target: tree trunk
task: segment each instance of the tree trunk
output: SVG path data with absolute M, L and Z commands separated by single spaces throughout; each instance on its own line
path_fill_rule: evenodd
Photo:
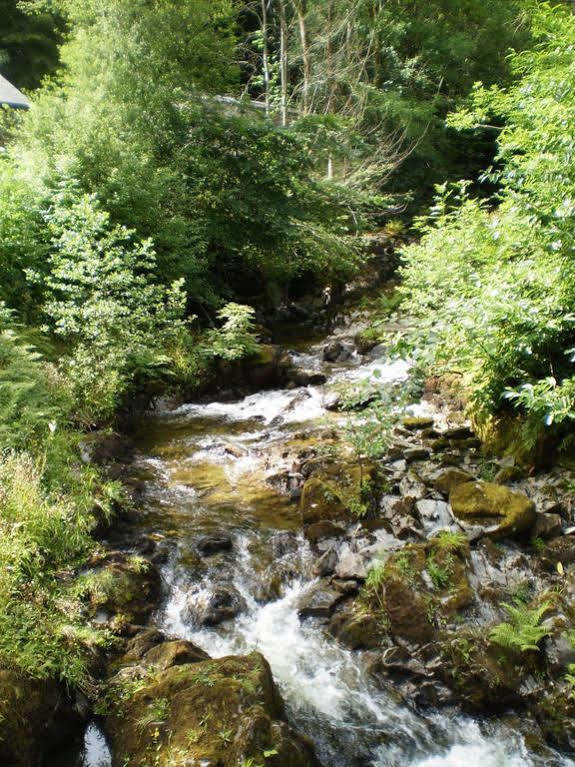
M 281 120 L 282 126 L 286 126 L 288 121 L 287 116 L 288 90 L 288 51 L 287 53 L 288 37 L 286 10 L 284 0 L 278 0 L 279 15 L 280 21 L 280 70 L 281 92 Z
M 270 91 L 269 93 L 270 83 L 269 56 L 268 37 L 268 21 L 267 8 L 268 0 L 261 0 L 262 12 L 262 25 L 263 47 L 263 66 L 264 88 L 265 112 L 267 117 L 269 116 L 270 108 Z
M 302 102 L 302 110 L 304 114 L 308 114 L 309 110 L 309 99 L 311 79 L 311 63 L 307 36 L 306 21 L 306 13 L 305 0 L 294 0 L 294 4 L 297 15 L 303 64 L 303 79 Z

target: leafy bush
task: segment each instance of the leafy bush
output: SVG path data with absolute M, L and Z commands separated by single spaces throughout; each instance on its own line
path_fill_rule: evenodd
M 418 333 L 413 345 L 432 344 L 436 361 L 462 373 L 469 392 L 472 411 L 480 422 L 515 406 L 524 417 L 523 444 L 531 450 L 546 431 L 561 437 L 575 418 L 575 372 L 572 349 L 575 336 L 575 278 L 573 260 L 575 173 L 571 159 L 575 146 L 575 77 L 572 66 L 572 47 L 575 42 L 575 18 L 563 9 L 542 4 L 534 14 L 534 30 L 541 42 L 536 50 L 513 55 L 511 61 L 520 82 L 506 91 L 476 88 L 471 107 L 451 120 L 454 125 L 466 129 L 497 117 L 506 124 L 499 137 L 500 170 L 488 176 L 503 188 L 498 198 L 488 202 L 468 199 L 468 184 L 438 188 L 437 202 L 429 217 L 419 220 L 422 240 L 406 249 L 404 270 L 407 310 L 417 317 Z
M 255 337 L 254 311 L 251 307 L 231 302 L 218 311 L 218 319 L 223 322 L 221 328 L 210 331 L 205 335 L 205 345 L 203 353 L 207 356 L 227 360 L 235 360 L 256 355 L 259 349 L 259 345 Z
M 38 352 L 24 342 L 13 323 L 11 315 L 8 311 L 0 307 L 0 445 L 4 448 L 29 448 L 35 444 L 42 444 L 48 436 L 50 428 L 67 417 L 71 405 L 71 401 L 66 384 L 58 374 L 54 367 L 43 363 Z
M 47 216 L 52 239 L 49 274 L 37 276 L 47 295 L 45 311 L 51 322 L 49 329 L 72 345 L 71 355 L 64 366 L 71 380 L 80 411 L 87 418 L 105 418 L 111 415 L 134 381 L 141 383 L 158 376 L 169 375 L 170 361 L 165 350 L 185 334 L 184 314 L 185 298 L 180 281 L 167 288 L 158 283 L 156 277 L 156 255 L 149 241 L 136 241 L 133 231 L 110 223 L 110 218 L 94 197 L 85 195 L 68 207 L 64 205 L 55 206 Z

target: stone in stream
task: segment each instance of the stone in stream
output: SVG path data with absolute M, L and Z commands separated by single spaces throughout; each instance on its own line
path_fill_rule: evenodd
M 349 344 L 345 344 L 335 339 L 324 347 L 322 355 L 324 361 L 332 363 L 339 362 L 345 362 L 351 358 L 353 351 L 353 347 Z
M 207 557 L 220 552 L 232 550 L 232 541 L 231 536 L 225 533 L 219 533 L 217 534 L 213 534 L 201 536 L 196 542 L 195 547 L 199 555 L 203 557 Z
M 323 577 L 333 574 L 338 562 L 338 553 L 334 547 L 330 546 L 315 563 L 314 567 L 314 571 L 318 576 Z
M 519 534 L 531 530 L 536 520 L 535 504 L 526 496 L 522 493 L 512 491 L 503 486 L 485 482 L 466 482 L 455 487 L 450 494 L 450 502 L 453 514 L 459 522 L 466 526 L 481 527 L 488 536 L 496 540 L 502 538 Z
M 321 385 L 326 383 L 327 377 L 321 372 L 314 370 L 308 370 L 296 368 L 292 368 L 287 373 L 288 382 L 294 386 L 300 387 Z
M 220 586 L 213 589 L 206 603 L 198 608 L 190 607 L 190 613 L 193 613 L 198 623 L 203 626 L 215 626 L 234 617 L 241 611 L 244 606 L 242 598 L 236 590 L 232 586 L 228 587 Z
M 246 656 L 233 656 L 175 665 L 165 668 L 131 669 L 128 676 L 119 673 L 112 679 L 107 691 L 110 702 L 104 724 L 113 750 L 115 767 L 129 762 L 133 767 L 147 765 L 152 753 L 155 767 L 168 767 L 172 765 L 217 765 L 221 767 L 235 767 L 249 760 L 260 760 L 264 751 L 274 755 L 269 760 L 270 767 L 320 767 L 310 741 L 296 733 L 285 721 L 283 702 L 273 680 L 269 665 L 260 653 L 254 652 Z
M 329 618 L 337 606 L 344 598 L 344 594 L 336 589 L 329 586 L 329 584 L 324 581 L 318 584 L 300 598 L 297 607 L 298 616 L 302 619 L 310 617 L 323 618 Z

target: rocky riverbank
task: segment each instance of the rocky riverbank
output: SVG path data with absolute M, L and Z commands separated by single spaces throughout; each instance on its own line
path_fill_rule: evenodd
M 135 508 L 102 533 L 102 546 L 86 567 L 86 618 L 106 639 L 94 652 L 94 688 L 70 694 L 54 685 L 53 694 L 36 693 L 27 680 L 6 680 L 5 711 L 15 710 L 17 697 L 27 698 L 26 728 L 13 715 L 4 717 L 3 764 L 42 765 L 45 746 L 71 741 L 95 712 L 108 740 L 101 762 L 58 752 L 49 767 L 108 765 L 241 765 L 285 767 L 425 764 L 424 757 L 471 747 L 468 721 L 457 712 L 491 718 L 510 764 L 565 765 L 573 762 L 548 749 L 547 743 L 568 753 L 575 749 L 570 663 L 575 663 L 573 594 L 572 473 L 559 467 L 533 477 L 509 460 L 487 456 L 460 409 L 452 410 L 431 385 L 411 416 L 402 419 L 378 458 L 358 463 L 349 446 L 341 404 L 341 388 L 361 389 L 354 418 L 378 388 L 407 381 L 408 366 L 387 360 L 384 349 L 365 339 L 360 316 L 326 339 L 290 352 L 269 346 L 262 386 L 282 386 L 242 396 L 238 388 L 257 384 L 237 377 L 217 401 L 160 408 L 146 418 L 132 441 L 113 438 L 85 444 L 85 459 L 102 462 L 131 489 Z M 489 765 L 492 745 L 480 738 L 476 747 Z M 367 390 L 358 382 L 377 370 Z

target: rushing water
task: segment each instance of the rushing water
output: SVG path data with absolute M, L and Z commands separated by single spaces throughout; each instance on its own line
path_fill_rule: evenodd
M 290 722 L 313 739 L 325 767 L 560 767 L 575 763 L 545 748 L 539 753 L 528 752 L 524 736 L 516 722 L 479 722 L 450 713 L 417 713 L 396 698 L 392 690 L 377 689 L 365 672 L 362 654 L 347 651 L 325 633 L 324 627 L 313 620 L 300 621 L 297 604 L 314 584 L 312 551 L 298 531 L 297 506 L 274 492 L 264 481 L 267 474 L 282 468 L 283 449 L 297 442 L 324 418 L 337 429 L 340 416 L 327 414 L 322 404 L 327 390 L 336 383 L 357 381 L 378 369 L 378 382 L 402 381 L 409 375 L 407 365 L 375 358 L 362 363 L 356 356 L 343 365 L 323 365 L 320 345 L 298 356 L 301 367 L 323 367 L 330 376 L 326 387 L 261 392 L 234 403 L 193 404 L 149 416 L 139 435 L 139 453 L 132 472 L 144 485 L 144 526 L 171 541 L 169 558 L 163 567 L 166 597 L 153 621 L 168 633 L 190 639 L 216 657 L 259 649 L 269 662 L 285 699 Z M 190 618 L 190 610 L 204 602 L 214 581 L 232 587 L 240 595 L 244 610 L 233 620 L 211 629 L 197 627 Z M 231 534 L 233 549 L 198 564 L 193 548 L 200 534 L 216 531 Z M 111 755 L 94 725 L 88 731 L 82 759 L 67 763 L 79 767 L 108 767 Z M 283 588 L 276 599 L 263 604 L 257 598 L 262 579 L 273 568 L 283 576 Z

